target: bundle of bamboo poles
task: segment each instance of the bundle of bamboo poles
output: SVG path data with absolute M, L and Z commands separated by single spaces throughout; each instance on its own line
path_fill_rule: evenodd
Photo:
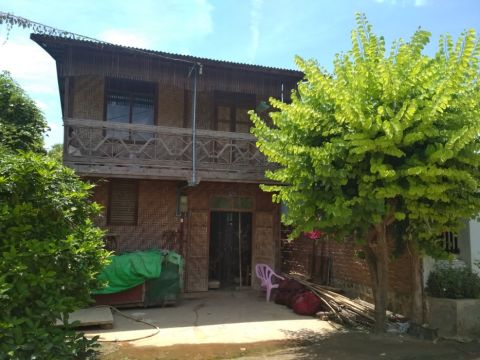
M 330 319 L 346 325 L 354 326 L 373 327 L 375 321 L 374 318 L 374 305 L 362 301 L 361 303 L 342 295 L 332 291 L 327 287 L 310 282 L 293 275 L 285 275 L 285 277 L 292 279 L 303 285 L 309 290 L 313 292 L 321 301 L 330 312 Z

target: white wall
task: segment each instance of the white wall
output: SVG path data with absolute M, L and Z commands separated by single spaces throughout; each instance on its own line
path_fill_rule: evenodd
M 476 220 L 470 220 L 469 224 L 470 246 L 470 255 L 469 264 L 476 273 L 480 275 L 480 268 L 474 264 L 480 262 L 480 222 Z

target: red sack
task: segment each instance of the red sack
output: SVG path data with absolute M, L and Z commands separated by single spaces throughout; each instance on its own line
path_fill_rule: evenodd
M 301 289 L 303 290 L 289 292 L 291 293 L 290 294 L 288 298 L 288 301 L 286 305 L 290 308 L 293 308 L 294 305 L 298 299 L 298 298 L 302 296 L 305 290 Z
M 276 304 L 285 305 L 287 305 L 289 301 L 290 297 L 290 292 L 286 291 L 277 291 L 275 295 L 275 300 L 274 300 Z
M 310 291 L 306 291 L 298 297 L 293 305 L 293 311 L 298 314 L 303 315 L 313 315 L 317 313 L 321 308 L 321 301 L 315 294 Z
M 278 290 L 281 291 L 289 291 L 298 292 L 298 291 L 303 289 L 305 287 L 304 286 L 295 280 L 291 279 L 284 279 L 286 280 L 282 280 L 279 284 Z
M 304 286 L 296 281 L 292 279 L 287 279 L 280 281 L 279 286 L 276 290 L 275 303 L 283 305 L 286 305 L 291 308 L 296 299 L 296 297 L 304 291 Z

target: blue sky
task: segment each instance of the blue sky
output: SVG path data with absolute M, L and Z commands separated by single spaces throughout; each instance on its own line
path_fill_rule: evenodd
M 449 33 L 456 37 L 465 29 L 473 28 L 480 32 L 480 0 L 328 0 L 189 0 L 140 0 L 132 1 L 110 0 L 84 1 L 56 0 L 0 0 L 0 11 L 9 12 L 52 26 L 115 43 L 204 57 L 289 68 L 294 68 L 293 58 L 295 54 L 307 58 L 315 58 L 323 66 L 330 70 L 334 54 L 350 49 L 350 30 L 355 27 L 354 12 L 359 11 L 365 13 L 377 34 L 384 35 L 388 43 L 400 37 L 407 39 L 419 26 L 432 32 L 432 40 L 427 52 L 433 54 L 440 34 Z M 47 146 L 62 142 L 63 134 L 54 61 L 42 50 L 28 38 L 28 31 L 12 28 L 6 43 L 7 30 L 4 24 L 0 29 L 0 70 L 8 70 L 42 109 L 52 129 L 46 138 Z

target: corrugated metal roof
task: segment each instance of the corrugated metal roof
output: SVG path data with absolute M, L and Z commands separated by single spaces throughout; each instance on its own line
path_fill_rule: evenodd
M 100 41 L 96 41 L 85 39 L 72 38 L 31 33 L 30 38 L 41 46 L 48 50 L 48 45 L 68 45 L 81 46 L 93 48 L 110 49 L 125 52 L 132 52 L 161 57 L 166 60 L 183 62 L 192 64 L 197 63 L 222 66 L 253 71 L 269 72 L 298 77 L 302 77 L 303 73 L 296 70 L 252 64 L 236 62 L 186 55 L 133 47 L 121 45 Z M 55 57 L 51 52 L 48 53 Z

